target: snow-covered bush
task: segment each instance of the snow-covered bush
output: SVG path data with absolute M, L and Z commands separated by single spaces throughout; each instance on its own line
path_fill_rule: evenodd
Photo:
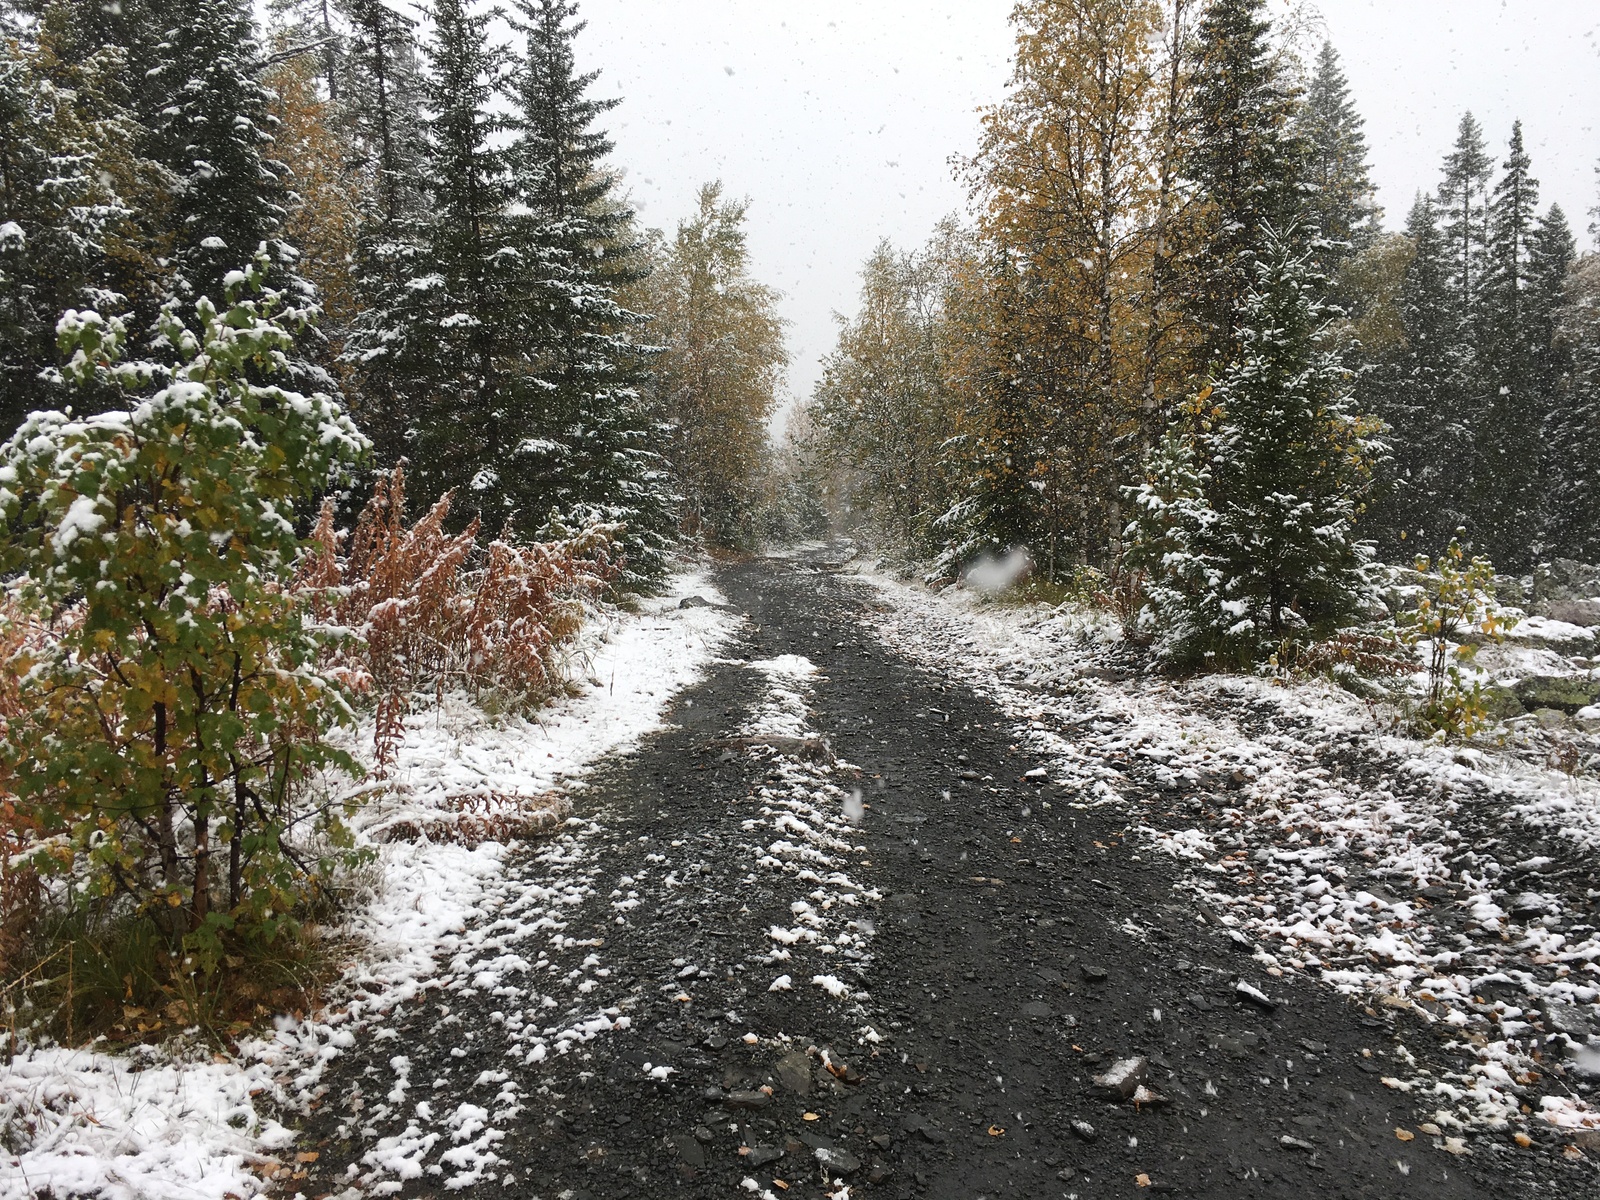
M 1354 531 L 1384 446 L 1377 438 L 1383 427 L 1354 413 L 1350 374 L 1328 343 L 1329 312 L 1317 298 L 1323 283 L 1289 238 L 1269 233 L 1241 319 L 1241 356 L 1196 399 L 1189 414 L 1152 455 L 1145 484 L 1128 492 L 1136 510 L 1126 536 L 1128 564 L 1148 573 L 1147 600 L 1140 622 L 1162 659 L 1178 666 L 1256 664 L 1285 647 L 1327 637 L 1357 612 L 1368 588 L 1363 571 L 1372 554 Z
M 274 386 L 311 311 L 294 308 L 267 286 L 264 253 L 249 269 L 229 274 L 223 309 L 202 297 L 188 324 L 169 306 L 160 325 L 178 366 L 123 362 L 124 325 L 94 312 L 68 311 L 59 325 L 67 383 L 114 387 L 127 398 L 126 408 L 85 419 L 60 411 L 34 412 L 0 452 L 0 564 L 21 614 L 50 635 L 14 641 L 6 667 L 19 681 L 14 713 L 0 742 L 0 775 L 21 812 L 41 828 L 40 868 L 66 876 L 71 904 L 150 920 L 170 948 L 203 969 L 216 963 L 231 932 L 274 936 L 338 846 L 337 815 L 305 811 L 293 801 L 296 780 L 318 764 L 356 765 L 326 746 L 321 736 L 349 712 L 339 685 L 316 665 L 324 643 L 286 583 L 300 552 L 295 507 L 365 452 L 365 441 L 331 398 Z

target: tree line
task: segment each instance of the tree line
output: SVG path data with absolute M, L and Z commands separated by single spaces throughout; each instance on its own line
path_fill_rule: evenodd
M 35 410 L 117 408 L 121 396 L 64 380 L 56 326 L 70 309 L 121 317 L 142 360 L 176 365 L 176 349 L 162 344 L 161 315 L 207 297 L 221 306 L 228 281 L 266 248 L 276 289 L 320 316 L 298 339 L 289 369 L 296 385 L 338 398 L 375 447 L 352 508 L 395 461 L 406 461 L 413 494 L 426 503 L 451 491 L 454 519 L 536 540 L 594 523 L 623 524 L 630 580 L 641 585 L 660 575 L 668 548 L 685 532 L 727 542 L 753 537 L 773 470 L 765 433 L 786 358 L 775 293 L 750 276 L 744 204 L 711 185 L 673 238 L 640 228 L 600 123 L 619 101 L 595 96 L 596 73 L 579 70 L 574 46 L 583 28 L 573 0 L 516 0 L 508 10 L 464 0 L 441 0 L 414 11 L 379 0 L 277 0 L 264 31 L 245 0 L 3 0 L 0 4 L 0 435 Z
M 1298 626 L 1330 628 L 1352 613 L 1366 564 L 1439 552 L 1459 531 L 1506 569 L 1525 572 L 1541 557 L 1600 555 L 1595 455 L 1600 444 L 1600 258 L 1581 256 L 1560 207 L 1543 208 L 1520 123 L 1496 152 L 1470 115 L 1445 161 L 1437 195 L 1419 197 L 1402 233 L 1385 232 L 1370 175 L 1364 126 L 1333 46 L 1303 56 L 1258 0 L 1024 0 L 1015 7 L 1016 59 L 1005 97 L 984 111 L 979 147 L 959 164 L 974 204 L 972 222 L 948 221 L 917 251 L 882 244 L 864 265 L 859 313 L 845 322 L 804 420 L 835 510 L 954 570 L 982 554 L 1026 547 L 1038 573 L 1062 580 L 1087 567 L 1138 585 L 1144 617 L 1171 633 L 1187 619 L 1214 650 L 1235 626 L 1275 638 Z

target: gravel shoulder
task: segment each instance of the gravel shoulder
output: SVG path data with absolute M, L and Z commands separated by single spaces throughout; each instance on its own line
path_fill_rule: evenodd
M 1486 1197 L 1589 1194 L 1595 1173 L 1544 1148 L 1477 1145 L 1463 1156 L 1420 1128 L 1430 1108 L 1387 1083 L 1406 1063 L 1446 1054 L 1436 1032 L 1295 972 L 1271 975 L 1191 886 L 1182 862 L 1152 850 L 1119 806 L 1086 804 L 1083 780 L 1065 782 L 1029 729 L 953 668 L 895 651 L 881 634 L 883 601 L 868 587 L 815 561 L 753 561 L 723 568 L 716 584 L 747 621 L 702 682 L 677 697 L 669 727 L 591 778 L 563 835 L 508 861 L 505 911 L 481 915 L 504 936 L 480 937 L 423 992 L 325 1068 L 322 1097 L 303 1133 L 306 1196 L 489 1194 L 597 1200 L 646 1195 L 717 1196 L 1094 1197 L 1152 1192 L 1187 1196 Z M 1150 784 L 1151 808 L 1175 817 L 1187 810 Z M 517 894 L 538 898 L 539 921 L 517 920 Z

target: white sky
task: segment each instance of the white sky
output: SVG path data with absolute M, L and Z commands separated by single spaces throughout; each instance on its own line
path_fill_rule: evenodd
M 786 295 L 794 392 L 807 394 L 834 339 L 833 313 L 854 311 L 859 265 L 881 236 L 907 247 L 924 242 L 938 218 L 966 204 L 949 159 L 975 147 L 978 107 L 999 98 L 1009 71 L 1009 0 L 614 0 L 583 0 L 580 14 L 590 25 L 578 44 L 581 64 L 604 72 L 596 91 L 625 98 L 608 122 L 636 204 L 647 224 L 670 229 L 688 212 L 700 183 L 715 178 L 753 201 L 750 223 L 755 272 Z M 1521 116 L 1545 202 L 1560 201 L 1585 244 L 1600 157 L 1600 4 L 1589 0 L 1324 0 L 1321 9 L 1367 124 L 1376 179 L 1391 228 L 1400 225 L 1416 191 L 1432 189 L 1463 109 L 1475 112 L 1500 158 L 1513 120 Z

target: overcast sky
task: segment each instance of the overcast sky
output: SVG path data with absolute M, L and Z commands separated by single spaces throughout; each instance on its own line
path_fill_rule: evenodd
M 1007 0 L 581 0 L 589 28 L 579 44 L 584 67 L 605 72 L 597 90 L 625 100 L 609 121 L 635 202 L 649 225 L 671 229 L 689 210 L 700 183 L 716 178 L 752 201 L 750 228 L 756 274 L 785 293 L 795 393 L 808 393 L 834 337 L 833 313 L 854 311 L 859 265 L 880 238 L 920 245 L 938 219 L 967 203 L 949 160 L 975 147 L 978 107 L 1002 96 L 1011 45 Z M 1579 0 L 1328 0 L 1320 6 L 1330 36 L 1342 55 L 1371 141 L 1374 172 L 1391 227 L 1401 224 L 1416 191 L 1433 187 L 1463 110 L 1480 118 L 1500 158 L 1513 120 L 1521 117 L 1545 201 L 1562 203 L 1585 245 L 1600 153 L 1600 2 Z

